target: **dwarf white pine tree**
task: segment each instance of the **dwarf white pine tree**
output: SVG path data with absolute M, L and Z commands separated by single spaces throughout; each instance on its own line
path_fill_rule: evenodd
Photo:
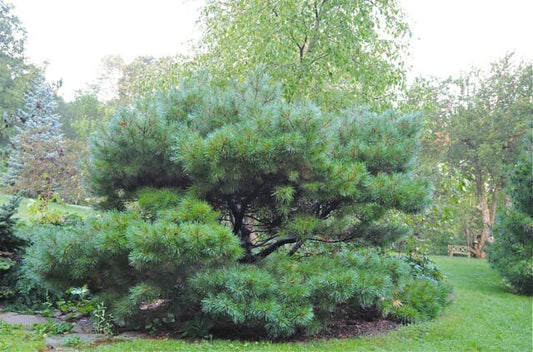
M 38 170 L 34 168 L 35 163 L 53 165 L 62 154 L 63 136 L 61 130 L 60 116 L 55 112 L 56 108 L 53 88 L 42 78 L 34 82 L 32 90 L 26 93 L 24 108 L 19 110 L 18 116 L 22 124 L 16 128 L 18 132 L 11 140 L 11 152 L 7 164 L 8 169 L 3 176 L 3 184 L 12 188 L 17 191 L 27 190 L 27 185 L 22 184 L 21 176 L 27 171 L 33 173 Z M 40 176 L 44 185 L 52 183 L 51 172 L 46 172 L 40 167 Z

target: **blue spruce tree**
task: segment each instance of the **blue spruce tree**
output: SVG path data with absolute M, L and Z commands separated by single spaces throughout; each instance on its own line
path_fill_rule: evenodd
M 17 133 L 11 140 L 11 152 L 7 164 L 8 169 L 3 176 L 3 185 L 11 187 L 16 191 L 25 190 L 27 187 L 21 183 L 20 177 L 28 166 L 37 161 L 48 163 L 53 163 L 62 153 L 63 136 L 61 130 L 62 126 L 59 120 L 60 116 L 55 113 L 56 107 L 56 103 L 54 99 L 54 92 L 51 86 L 42 78 L 34 82 L 33 89 L 26 93 L 24 108 L 19 110 L 18 116 L 23 125 L 17 127 Z M 47 176 L 42 174 L 43 181 Z

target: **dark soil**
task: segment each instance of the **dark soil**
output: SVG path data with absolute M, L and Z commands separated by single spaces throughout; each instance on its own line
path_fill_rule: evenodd
M 396 321 L 385 319 L 377 319 L 371 320 L 360 318 L 339 317 L 330 321 L 318 334 L 308 335 L 301 334 L 279 340 L 285 342 L 307 342 L 315 340 L 320 340 L 350 338 L 365 336 L 370 336 L 387 332 L 396 329 L 403 324 Z M 267 334 L 265 330 L 257 327 L 254 328 L 238 327 L 228 322 L 227 324 L 219 325 L 210 330 L 211 335 L 215 338 L 219 339 L 253 341 L 259 341 L 267 339 Z M 170 338 L 179 338 L 175 332 L 168 331 L 163 337 Z
M 357 308 L 347 305 L 343 305 L 337 312 L 337 314 L 332 316 L 324 329 L 317 334 L 309 337 L 315 339 L 348 338 L 352 337 L 369 336 L 378 334 L 393 330 L 402 325 L 399 322 L 382 318 L 381 319 L 380 314 L 374 307 L 366 308 Z
M 398 328 L 401 324 L 397 322 L 385 319 L 371 321 L 341 319 L 332 321 L 319 333 L 315 335 L 302 338 L 303 339 L 297 338 L 297 340 L 306 341 L 313 339 L 322 339 L 345 338 L 376 335 L 382 333 Z

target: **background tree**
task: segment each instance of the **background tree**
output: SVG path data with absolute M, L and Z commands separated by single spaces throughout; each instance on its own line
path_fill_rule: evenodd
M 191 75 L 189 71 L 191 63 L 187 63 L 186 58 L 179 56 L 169 56 L 157 58 L 149 56 L 144 56 L 136 57 L 133 61 L 128 63 L 120 56 L 106 56 L 101 61 L 99 72 L 99 76 L 87 92 L 97 97 L 100 102 L 105 104 L 108 108 L 132 104 L 134 100 L 146 94 L 151 94 L 157 91 L 163 90 L 167 90 L 179 83 L 180 78 Z
M 533 175 L 533 151 L 530 138 L 528 147 L 512 170 L 509 183 L 507 189 L 511 202 L 510 206 L 506 208 L 502 207 L 498 214 L 494 231 L 496 240 L 489 248 L 489 260 L 491 264 L 509 283 L 512 289 L 523 294 L 533 295 Z
M 96 92 L 88 90 L 86 91 L 78 91 L 72 101 L 68 102 L 59 102 L 57 110 L 61 117 L 61 122 L 66 136 L 70 139 L 82 142 L 86 145 L 90 136 L 96 133 L 105 126 L 116 109 L 115 105 L 111 103 L 105 103 L 100 101 Z
M 169 89 L 177 84 L 179 79 L 184 76 L 185 67 L 183 66 L 184 58 L 178 56 L 174 57 L 165 57 L 157 58 L 146 56 L 135 58 L 132 62 L 123 66 L 122 75 L 118 82 L 118 93 L 120 106 L 130 104 L 139 97 L 145 94 L 151 94 L 157 91 Z
M 21 127 L 17 127 L 18 133 L 11 140 L 11 153 L 7 162 L 8 169 L 3 176 L 3 183 L 12 192 L 22 192 L 28 196 L 35 197 L 39 195 L 48 200 L 55 193 L 64 194 L 67 199 L 76 202 L 86 197 L 79 187 L 80 178 L 77 169 L 77 158 L 71 154 L 74 149 L 64 139 L 61 127 L 60 117 L 56 112 L 56 104 L 54 92 L 51 86 L 42 78 L 34 83 L 34 88 L 26 94 L 24 109 L 19 110 L 18 118 L 24 123 Z M 73 200 L 65 193 L 60 191 L 63 187 L 63 191 L 74 188 L 78 194 Z
M 17 109 L 24 104 L 24 94 L 31 86 L 31 80 L 36 78 L 40 74 L 40 70 L 35 66 L 27 64 L 24 60 L 24 53 L 26 37 L 26 33 L 20 20 L 13 13 L 13 6 L 4 0 L 0 0 L 0 117 L 3 119 L 0 125 L 0 144 L 3 148 L 15 131 L 14 126 L 22 123 L 16 118 Z
M 449 82 L 439 80 L 435 78 L 423 78 L 419 77 L 405 90 L 399 103 L 399 108 L 405 112 L 418 112 L 424 120 L 424 128 L 421 138 L 421 150 L 416 174 L 429 179 L 434 186 L 432 205 L 419 214 L 411 215 L 404 219 L 413 229 L 414 239 L 410 239 L 409 243 L 404 240 L 396 244 L 397 250 L 403 250 L 406 245 L 415 241 L 415 246 L 422 251 L 426 250 L 433 254 L 443 255 L 448 253 L 447 244 L 468 245 L 466 230 L 472 228 L 479 229 L 478 222 L 473 220 L 476 215 L 472 209 L 476 202 L 469 179 L 447 159 L 447 155 L 452 138 L 447 133 L 443 111 L 448 107 L 448 95 L 450 88 Z
M 102 58 L 98 70 L 98 76 L 95 82 L 91 86 L 92 93 L 97 96 L 99 101 L 109 103 L 118 100 L 119 81 L 123 75 L 123 71 L 126 64 L 123 58 L 117 55 L 110 55 Z
M 18 117 L 23 123 L 22 127 L 18 127 L 18 134 L 11 140 L 12 150 L 8 162 L 8 169 L 3 178 L 4 185 L 14 185 L 17 181 L 18 176 L 32 156 L 31 150 L 23 152 L 22 148 L 27 147 L 31 148 L 32 142 L 46 142 L 51 141 L 55 142 L 62 139 L 61 126 L 59 121 L 59 117 L 55 112 L 56 105 L 53 91 L 50 85 L 42 78 L 38 81 L 34 82 L 34 88 L 26 94 L 25 100 L 24 109 L 19 110 Z M 51 158 L 60 151 L 51 149 L 46 151 L 51 153 Z M 21 140 L 25 141 L 28 145 L 22 145 Z
M 204 8 L 202 19 L 204 34 L 199 47 L 198 64 L 207 66 L 220 77 L 244 77 L 250 68 L 265 63 L 267 72 L 277 81 L 283 84 L 284 96 L 291 101 L 309 98 L 324 108 L 333 109 L 343 108 L 353 103 L 354 99 L 361 103 L 379 107 L 387 106 L 395 89 L 402 85 L 404 77 L 403 54 L 406 47 L 406 40 L 410 34 L 398 1 L 381 0 L 375 1 L 357 0 L 265 1 L 209 0 Z
M 531 63 L 514 63 L 511 54 L 499 61 L 494 63 L 489 71 L 474 70 L 467 75 L 438 84 L 438 93 L 432 98 L 437 108 L 428 114 L 431 120 L 428 132 L 429 152 L 435 155 L 443 155 L 443 161 L 448 164 L 449 177 L 458 180 L 461 193 L 459 210 L 469 203 L 475 207 L 475 212 L 462 210 L 463 231 L 470 233 L 472 244 L 472 252 L 478 257 L 483 257 L 486 242 L 492 239 L 492 229 L 501 192 L 505 184 L 505 169 L 514 163 L 521 149 L 522 137 L 531 124 L 533 113 L 533 78 Z
M 0 46 L 0 56 L 3 58 L 7 58 L 12 60 L 23 59 L 24 55 L 24 49 L 26 38 L 26 32 L 22 26 L 21 21 L 12 13 L 13 7 L 8 1 L 0 0 L 0 31 L 1 35 Z

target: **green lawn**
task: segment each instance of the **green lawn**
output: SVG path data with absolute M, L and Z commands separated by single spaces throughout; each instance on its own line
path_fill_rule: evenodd
M 532 298 L 509 293 L 496 273 L 490 268 L 485 260 L 480 260 L 461 258 L 436 257 L 435 259 L 455 289 L 455 302 L 441 317 L 434 321 L 403 327 L 398 330 L 379 336 L 341 340 L 319 341 L 311 343 L 284 343 L 221 341 L 190 343 L 177 340 L 136 340 L 95 347 L 90 351 L 192 351 L 326 351 L 330 352 L 341 351 L 532 351 Z M 29 333 L 25 333 L 17 329 L 2 328 L 0 332 L 0 351 L 34 351 L 45 345 Z M 12 344 L 16 339 L 17 345 Z
M 60 204 L 51 202 L 48 206 L 50 211 L 56 211 L 61 213 L 66 214 L 70 213 L 78 215 L 85 218 L 95 211 L 92 208 L 88 207 L 74 205 Z M 17 217 L 23 219 L 28 220 L 37 218 L 39 216 L 32 210 L 32 206 L 35 202 L 35 200 L 28 198 L 24 198 L 21 202 L 17 213 Z M 12 196 L 0 193 L 0 205 L 7 203 Z
M 40 351 L 45 347 L 45 343 L 41 337 L 29 332 L 25 331 L 18 325 L 11 325 L 0 322 L 0 351 Z

